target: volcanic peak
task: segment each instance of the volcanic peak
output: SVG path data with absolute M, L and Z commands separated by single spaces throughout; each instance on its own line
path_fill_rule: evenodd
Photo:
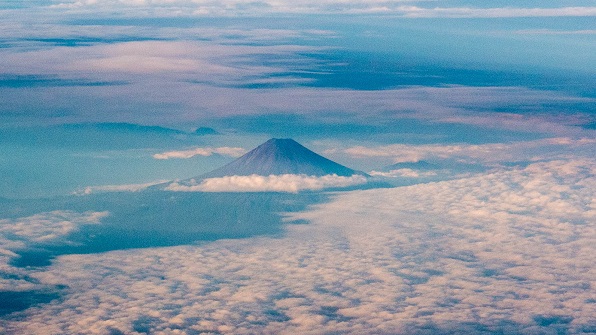
M 210 178 L 237 175 L 262 175 L 301 174 L 313 176 L 320 176 L 334 174 L 341 176 L 350 176 L 355 174 L 366 175 L 365 173 L 351 169 L 319 155 L 303 146 L 294 140 L 288 138 L 284 139 L 272 138 L 239 158 L 224 166 L 199 177 Z

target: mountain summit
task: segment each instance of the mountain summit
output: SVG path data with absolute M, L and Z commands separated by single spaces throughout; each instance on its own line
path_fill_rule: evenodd
M 334 162 L 313 152 L 292 139 L 282 139 L 272 138 L 239 158 L 224 166 L 199 177 L 202 178 L 211 178 L 235 175 L 262 175 L 303 174 L 311 176 L 320 176 L 334 174 L 341 176 L 350 176 L 355 174 L 367 176 L 364 172 L 354 170 Z

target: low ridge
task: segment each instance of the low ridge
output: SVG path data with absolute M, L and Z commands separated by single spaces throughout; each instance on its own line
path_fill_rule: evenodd
M 414 162 L 401 162 L 397 163 L 387 166 L 382 169 L 383 171 L 387 171 L 401 169 L 427 170 L 435 170 L 440 169 L 440 166 L 435 164 L 430 163 L 422 160 Z

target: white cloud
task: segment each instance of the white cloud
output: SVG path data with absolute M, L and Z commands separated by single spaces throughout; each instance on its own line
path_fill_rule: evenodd
M 593 148 L 596 143 L 596 139 L 590 138 L 580 138 L 576 139 L 565 137 L 559 137 L 528 141 L 524 141 L 508 143 L 494 143 L 475 145 L 464 144 L 452 145 L 418 145 L 396 144 L 374 147 L 356 146 L 342 150 L 342 152 L 356 158 L 377 157 L 384 157 L 392 159 L 394 163 L 401 162 L 414 162 L 424 159 L 434 158 L 445 159 L 457 159 L 462 162 L 489 164 L 522 160 L 539 160 L 547 156 L 553 157 L 555 154 L 568 155 L 571 148 L 575 154 L 589 155 L 593 154 Z
M 70 211 L 51 211 L 53 212 L 42 213 L 27 217 L 12 219 L 0 219 L 0 234 L 14 236 L 15 238 L 33 242 L 44 242 L 51 241 L 77 230 L 79 225 L 84 224 L 98 224 L 100 219 L 108 215 L 108 212 L 90 212 L 78 213 Z
M 109 212 L 85 212 L 81 213 L 70 211 L 52 211 L 29 216 L 9 219 L 0 219 L 0 291 L 22 291 L 44 286 L 29 278 L 30 271 L 20 268 L 16 268 L 9 265 L 11 259 L 18 257 L 18 252 L 37 244 L 46 244 L 67 243 L 62 239 L 69 234 L 79 230 L 80 225 L 99 224 L 101 219 L 107 216 Z
M 408 168 L 404 168 L 402 169 L 397 169 L 391 170 L 387 172 L 379 171 L 371 171 L 369 174 L 373 176 L 390 177 L 398 177 L 415 178 L 438 176 L 438 173 L 434 171 L 421 171 Z
M 208 147 L 204 148 L 197 148 L 186 150 L 175 151 L 171 151 L 155 154 L 154 153 L 153 158 L 162 160 L 175 158 L 184 159 L 191 158 L 198 155 L 201 156 L 210 156 L 216 154 L 234 157 L 238 157 L 244 154 L 246 151 L 245 149 L 237 147 L 219 147 L 215 148 Z
M 496 18 L 519 17 L 536 17 L 585 16 L 596 16 L 596 7 L 569 7 L 547 8 L 525 8 L 513 7 L 491 8 L 458 7 L 446 8 L 437 7 L 433 8 L 424 8 L 413 6 L 408 7 L 403 7 L 399 8 L 405 16 L 409 17 L 432 18 L 430 17 L 465 18 Z
M 593 258 L 596 251 L 596 161 L 592 159 L 575 159 L 532 164 L 524 169 L 510 169 L 464 179 L 399 188 L 337 193 L 331 202 L 319 205 L 306 212 L 292 215 L 288 219 L 308 219 L 310 224 L 289 226 L 286 236 L 221 241 L 194 246 L 116 251 L 92 255 L 71 255 L 60 257 L 55 265 L 31 275 L 46 285 L 69 284 L 68 294 L 58 301 L 30 309 L 19 317 L 4 323 L 8 334 L 87 333 L 135 333 L 147 329 L 156 334 L 167 334 L 200 332 L 245 334 L 264 333 L 288 334 L 459 333 L 487 334 L 502 333 L 584 333 L 593 331 L 596 309 L 593 292 L 595 273 Z
M 99 192 L 136 192 L 141 191 L 151 186 L 167 182 L 169 180 L 161 180 L 147 183 L 133 184 L 106 185 L 90 186 L 85 187 L 84 189 L 75 191 L 73 194 L 80 195 L 86 195 Z
M 47 49 L 28 49 L 13 48 L 3 51 L 1 64 L 10 69 L 10 74 L 42 74 L 53 75 L 60 73 L 61 77 L 82 76 L 107 80 L 131 80 L 137 76 L 158 75 L 161 80 L 174 78 L 178 80 L 204 82 L 232 83 L 246 77 L 259 77 L 282 72 L 289 70 L 281 63 L 269 66 L 247 63 L 251 56 L 267 54 L 293 59 L 299 58 L 296 54 L 302 51 L 313 51 L 319 48 L 295 45 L 271 45 L 267 46 L 218 44 L 211 42 L 185 41 L 134 41 L 103 44 L 98 44 L 73 48 L 60 46 Z
M 366 177 L 359 175 L 355 175 L 347 177 L 334 175 L 314 176 L 287 174 L 277 175 L 262 176 L 258 175 L 242 176 L 228 176 L 217 178 L 209 178 L 202 180 L 199 184 L 183 185 L 174 181 L 164 189 L 170 191 L 197 192 L 284 192 L 295 193 L 305 190 L 318 190 L 329 188 L 345 187 L 363 184 L 367 182 Z

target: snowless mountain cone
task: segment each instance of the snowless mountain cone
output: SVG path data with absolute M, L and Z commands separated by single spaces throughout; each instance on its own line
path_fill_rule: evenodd
M 282 139 L 272 138 L 249 152 L 228 164 L 222 167 L 205 174 L 197 177 L 201 179 L 222 177 L 235 175 L 244 176 L 256 174 L 266 176 L 271 175 L 294 174 L 300 174 L 312 176 L 320 176 L 334 174 L 340 176 L 346 176 L 359 175 L 368 176 L 366 173 L 352 169 L 332 161 L 308 149 L 292 139 Z

